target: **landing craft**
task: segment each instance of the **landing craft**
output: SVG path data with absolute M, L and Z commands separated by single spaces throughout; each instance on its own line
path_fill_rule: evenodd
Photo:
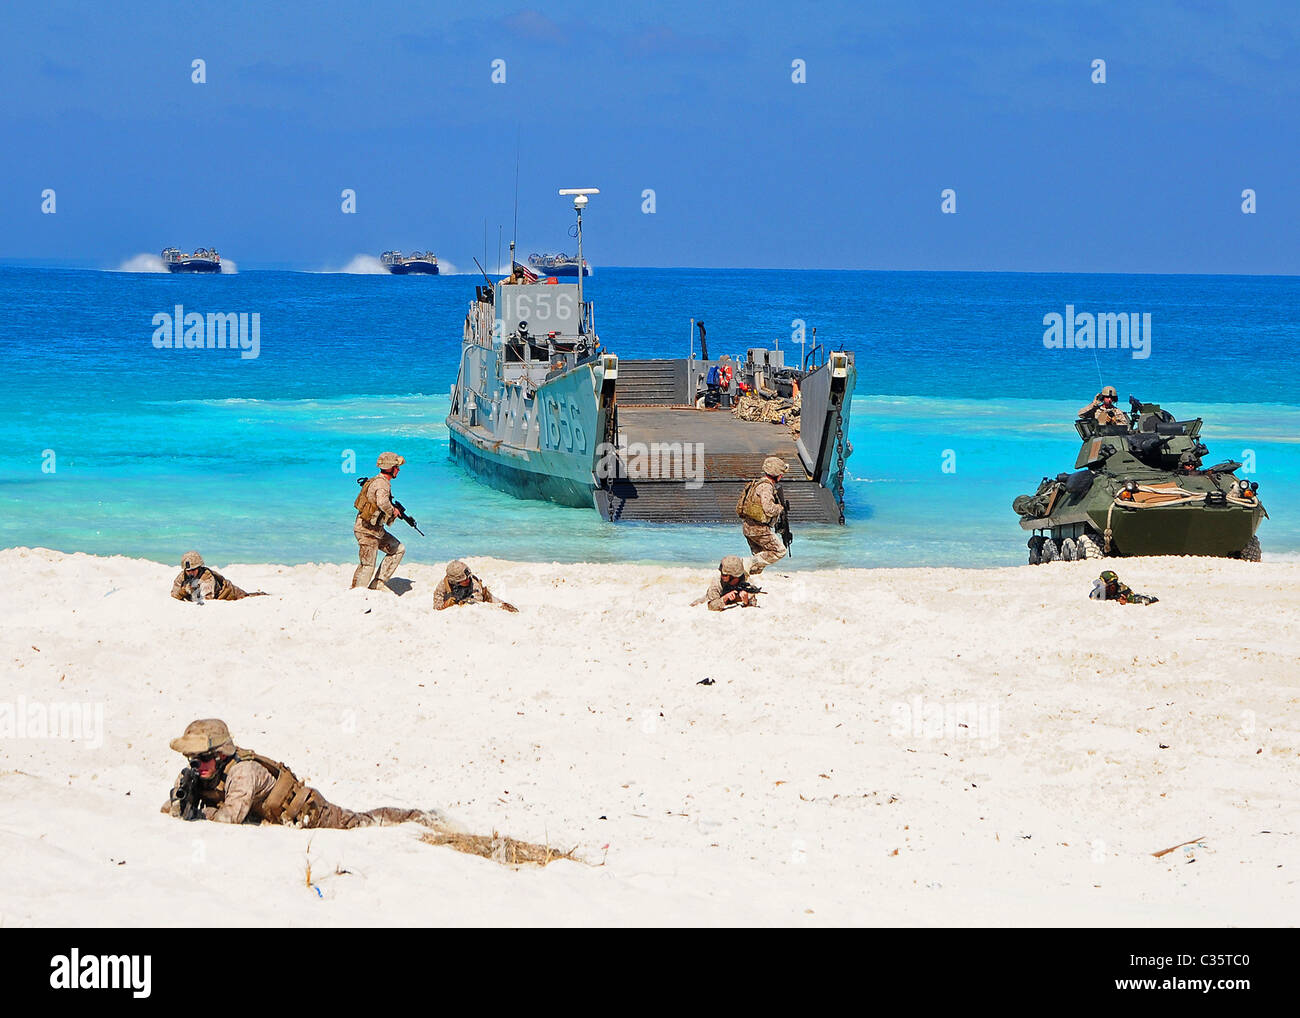
M 571 283 L 540 277 L 515 261 L 512 243 L 510 276 L 478 287 L 464 324 L 461 358 L 448 417 L 451 456 L 478 480 L 517 497 L 597 510 L 605 520 L 699 523 L 736 523 L 735 507 L 745 482 L 759 475 L 764 457 L 778 454 L 792 466 L 782 483 L 795 523 L 844 523 L 843 483 L 851 400 L 856 378 L 852 352 L 827 352 L 816 344 L 799 368 L 784 366 L 783 351 L 754 348 L 723 385 L 711 370 L 731 363 L 709 359 L 701 326 L 701 356 L 695 357 L 693 332 L 690 356 L 676 359 L 622 360 L 602 347 L 595 328 L 593 304 L 584 300 L 582 276 Z M 560 194 L 573 194 L 578 223 L 578 261 L 582 260 L 582 213 L 595 189 L 565 189 Z M 785 409 L 786 421 L 760 409 L 747 420 L 728 405 L 743 399 L 748 403 Z M 703 397 L 709 377 L 715 378 L 711 400 Z
M 199 249 L 191 254 L 185 254 L 175 247 L 168 247 L 162 251 L 161 257 L 168 271 L 174 273 L 217 273 L 221 271 L 221 256 L 213 249 Z
M 1242 463 L 1227 461 L 1201 468 L 1209 449 L 1199 441 L 1202 419 L 1180 421 L 1156 404 L 1144 403 L 1130 396 L 1131 416 L 1128 424 L 1099 424 L 1085 417 L 1074 424 L 1083 443 L 1072 472 L 1044 478 L 1034 494 L 1017 497 L 1012 504 L 1022 529 L 1033 533 L 1028 542 L 1030 564 L 1111 556 L 1186 555 L 1230 557 L 1258 561 L 1262 554 L 1256 530 L 1267 514 L 1258 496 L 1258 483 L 1235 477 Z
M 578 257 L 564 254 L 541 254 L 533 253 L 528 258 L 528 266 L 537 273 L 547 276 L 564 277 L 569 276 L 578 277 Z M 582 275 L 591 276 L 590 267 L 584 260 Z
M 412 274 L 439 275 L 439 268 L 437 258 L 432 252 L 427 251 L 423 253 L 415 252 L 406 257 L 399 251 L 386 251 L 381 254 L 380 261 L 391 274 L 406 275 Z

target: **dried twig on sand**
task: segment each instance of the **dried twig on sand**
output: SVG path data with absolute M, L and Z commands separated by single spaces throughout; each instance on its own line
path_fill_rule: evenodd
M 1188 845 L 1196 844 L 1204 840 L 1204 835 L 1161 850 L 1151 853 L 1153 857 L 1159 858 L 1181 847 Z
M 558 860 L 581 861 L 574 856 L 577 845 L 563 853 L 550 846 L 520 841 L 494 833 L 490 836 L 461 833 L 449 833 L 437 832 L 424 835 L 420 840 L 433 845 L 447 845 L 458 851 L 491 859 L 501 864 L 514 866 L 529 865 L 545 866 Z

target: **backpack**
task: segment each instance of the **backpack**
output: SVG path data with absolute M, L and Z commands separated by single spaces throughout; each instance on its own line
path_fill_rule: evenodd
M 379 508 L 370 494 L 369 484 L 370 478 L 361 478 L 357 480 L 361 487 L 361 490 L 354 502 L 354 506 L 363 522 L 373 525 L 373 521 L 379 512 Z
M 754 495 L 755 488 L 765 478 L 758 478 L 748 482 L 745 486 L 737 503 L 736 510 L 738 516 L 742 519 L 764 524 L 769 522 L 758 500 Z

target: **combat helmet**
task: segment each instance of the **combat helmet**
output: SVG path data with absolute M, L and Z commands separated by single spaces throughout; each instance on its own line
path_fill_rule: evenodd
M 1109 584 L 1118 582 L 1118 575 L 1113 571 L 1107 570 L 1100 573 L 1100 578 L 1103 583 Z
M 390 469 L 395 466 L 400 466 L 404 465 L 405 461 L 404 457 L 390 451 L 384 451 L 377 459 L 377 466 L 382 470 Z
M 1101 397 L 1109 396 L 1114 400 L 1118 401 L 1118 397 L 1117 390 L 1112 386 L 1108 385 L 1103 387 L 1100 393 Z
M 743 577 L 745 573 L 743 561 L 739 556 L 733 555 L 729 555 L 722 558 L 719 568 L 721 574 L 734 577 Z
M 454 560 L 449 562 L 446 568 L 446 577 L 449 582 L 455 584 L 459 584 L 464 582 L 470 577 L 471 573 L 469 568 L 466 563 L 460 560 Z
M 205 563 L 199 552 L 194 549 L 185 553 L 182 557 L 181 562 L 181 566 L 183 570 L 195 569 L 203 567 Z
M 765 475 L 778 477 L 788 472 L 790 468 L 788 463 L 778 456 L 769 456 L 763 461 L 762 468 Z
M 235 745 L 225 722 L 219 719 L 203 719 L 191 722 L 181 737 L 171 740 L 169 744 L 173 750 L 187 757 L 192 757 L 214 751 L 218 751 L 227 755 L 233 755 L 236 751 Z

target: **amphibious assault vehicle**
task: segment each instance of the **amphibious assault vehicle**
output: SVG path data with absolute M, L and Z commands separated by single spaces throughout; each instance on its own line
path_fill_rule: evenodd
M 1258 483 L 1235 477 L 1242 463 L 1226 461 L 1202 468 L 1208 448 L 1200 442 L 1202 419 L 1179 421 L 1157 404 L 1143 403 L 1130 395 L 1130 424 L 1101 425 L 1086 417 L 1074 423 L 1082 443 L 1073 472 L 1044 478 L 1035 494 L 1018 496 L 1013 503 L 1022 529 L 1033 533 L 1028 542 L 1030 564 L 1110 556 L 1185 555 L 1230 557 L 1259 561 L 1261 552 L 1256 530 L 1267 514 L 1257 495 Z

